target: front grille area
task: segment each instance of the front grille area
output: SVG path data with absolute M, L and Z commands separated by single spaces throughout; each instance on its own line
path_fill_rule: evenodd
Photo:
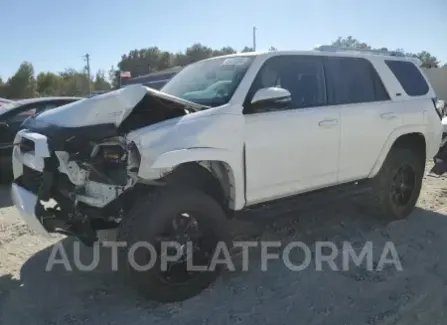
M 20 178 L 20 182 L 23 187 L 29 191 L 35 194 L 37 194 L 43 180 L 43 173 L 32 169 L 24 165 L 23 166 L 23 173 L 21 177 Z

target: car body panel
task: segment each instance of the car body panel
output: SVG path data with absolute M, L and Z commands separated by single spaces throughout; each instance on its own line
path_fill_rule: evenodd
M 145 96 L 153 96 L 158 97 L 189 107 L 198 109 L 204 106 L 198 105 L 144 86 L 137 84 L 135 85 L 130 85 L 120 89 L 101 94 L 48 111 L 41 114 L 35 119 L 38 121 L 43 120 L 47 123 L 70 128 L 104 124 L 112 124 L 118 127 Z

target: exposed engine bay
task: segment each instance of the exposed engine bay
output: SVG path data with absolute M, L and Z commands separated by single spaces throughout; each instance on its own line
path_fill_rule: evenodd
M 128 145 L 123 138 L 118 137 L 111 138 L 100 143 L 94 143 L 86 144 L 86 148 L 81 151 L 71 154 L 65 151 L 56 151 L 55 154 L 59 161 L 59 171 L 67 176 L 74 188 L 72 193 L 77 201 L 85 203 L 92 206 L 100 208 L 105 206 L 127 189 L 133 186 L 138 181 L 139 154 L 137 148 L 132 144 Z

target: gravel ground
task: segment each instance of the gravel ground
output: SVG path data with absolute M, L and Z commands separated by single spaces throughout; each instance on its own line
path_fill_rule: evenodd
M 64 243 L 68 256 L 75 241 L 59 236 L 49 241 L 32 234 L 20 220 L 15 209 L 11 206 L 7 189 L 0 190 L 0 325 L 101 324 L 133 325 L 142 324 L 400 324 L 421 324 L 434 325 L 447 323 L 446 308 L 447 260 L 444 253 L 447 242 L 447 199 L 447 178 L 426 177 L 417 208 L 407 220 L 385 223 L 375 218 L 365 202 L 366 194 L 345 196 L 338 194 L 320 194 L 290 202 L 272 217 L 269 211 L 256 212 L 242 220 L 232 221 L 236 238 L 280 240 L 285 244 L 293 240 L 299 240 L 311 246 L 318 240 L 333 241 L 341 250 L 343 241 L 348 241 L 361 248 L 367 240 L 373 243 L 375 266 L 386 242 L 392 241 L 397 251 L 403 270 L 399 272 L 393 265 L 381 271 L 367 272 L 363 265 L 345 270 L 334 271 L 325 266 L 322 271 L 316 271 L 313 265 L 300 272 L 292 272 L 279 260 L 269 262 L 268 272 L 262 272 L 259 266 L 259 255 L 257 250 L 250 251 L 250 271 L 227 272 L 212 286 L 200 295 L 182 303 L 161 305 L 143 300 L 113 272 L 107 271 L 107 258 L 102 259 L 100 267 L 91 272 L 73 271 L 68 273 L 60 264 L 48 273 L 44 270 L 54 244 Z M 88 262 L 92 251 L 84 247 L 81 252 L 84 262 Z M 301 257 L 292 254 L 292 259 Z

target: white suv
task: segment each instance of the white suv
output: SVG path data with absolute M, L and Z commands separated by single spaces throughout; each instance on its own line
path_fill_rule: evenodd
M 326 47 L 310 52 L 289 52 L 245 53 L 208 59 L 187 66 L 159 91 L 139 85 L 134 85 L 79 101 L 44 113 L 28 121 L 16 136 L 13 163 L 15 180 L 12 186 L 12 196 L 16 206 L 32 229 L 45 236 L 53 231 L 76 236 L 89 245 L 98 240 L 98 232 L 117 228 L 118 240 L 125 241 L 127 250 L 139 241 L 149 242 L 160 257 L 162 243 L 169 241 L 177 243 L 176 259 L 164 272 L 160 271 L 160 261 L 144 272 L 128 267 L 131 277 L 149 297 L 163 301 L 180 300 L 198 293 L 217 277 L 219 269 L 204 271 L 199 275 L 184 271 L 186 256 L 193 256 L 194 264 L 208 265 L 218 242 L 231 243 L 226 220 L 235 212 L 256 205 L 314 190 L 365 180 L 373 187 L 379 209 L 385 218 L 404 218 L 413 210 L 419 194 L 426 160 L 435 156 L 440 146 L 442 131 L 440 115 L 435 107 L 436 95 L 423 73 L 412 59 L 390 54 L 351 52 Z M 148 262 L 148 254 L 137 250 L 134 257 L 136 263 L 142 265 Z

